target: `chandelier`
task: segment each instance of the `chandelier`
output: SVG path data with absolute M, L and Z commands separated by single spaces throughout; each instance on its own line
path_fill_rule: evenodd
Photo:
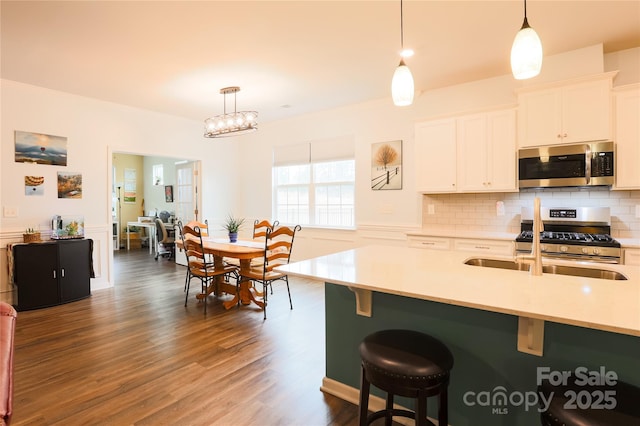
M 253 132 L 258 129 L 257 120 L 258 113 L 254 111 L 236 111 L 236 94 L 240 91 L 240 87 L 234 86 L 220 89 L 220 93 L 224 95 L 224 113 L 205 120 L 205 126 L 204 137 L 212 138 L 219 137 L 229 137 Z M 226 94 L 234 94 L 234 108 L 233 113 L 226 113 Z

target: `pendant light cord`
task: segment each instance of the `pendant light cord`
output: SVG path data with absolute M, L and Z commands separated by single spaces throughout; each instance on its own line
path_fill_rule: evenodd
M 401 17 L 401 50 L 404 50 L 403 43 L 403 2 L 402 0 L 400 1 Z
M 521 29 L 530 28 L 529 23 L 528 25 L 527 15 L 526 0 L 524 0 L 524 17 L 523 24 L 521 28 Z

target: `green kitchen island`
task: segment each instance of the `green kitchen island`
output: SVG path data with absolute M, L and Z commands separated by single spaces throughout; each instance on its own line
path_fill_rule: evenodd
M 560 378 L 567 375 L 580 375 L 591 381 L 599 374 L 640 386 L 640 269 L 636 266 L 583 264 L 553 260 L 554 264 L 604 268 L 624 274 L 628 280 L 613 280 L 549 274 L 533 277 L 527 271 L 508 270 L 467 265 L 465 261 L 474 256 L 463 252 L 427 250 L 405 247 L 368 246 L 294 263 L 278 268 L 290 275 L 316 279 L 325 282 L 326 348 L 326 374 L 322 381 L 321 390 L 357 404 L 359 392 L 360 368 L 358 345 L 365 336 L 377 330 L 399 328 L 421 331 L 437 337 L 451 349 L 455 359 L 449 390 L 449 420 L 453 426 L 478 425 L 539 425 L 537 383 L 542 377 Z M 582 394 L 580 404 L 597 404 L 598 395 Z M 383 406 L 383 399 L 373 397 L 369 409 L 376 410 Z M 412 400 L 398 399 L 399 404 L 413 409 Z M 435 400 L 429 402 L 429 414 L 436 414 Z

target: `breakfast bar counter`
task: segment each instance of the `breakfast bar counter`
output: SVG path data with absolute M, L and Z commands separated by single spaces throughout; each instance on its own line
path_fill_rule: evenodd
M 359 373 L 358 343 L 368 334 L 381 329 L 397 328 L 412 329 L 433 335 L 450 347 L 455 359 L 450 388 L 450 419 L 452 425 L 480 424 L 531 425 L 539 424 L 538 408 L 517 398 L 495 401 L 496 392 L 506 392 L 506 397 L 517 395 L 534 395 L 541 371 L 562 372 L 583 368 L 589 371 L 614 371 L 619 379 L 640 386 L 640 268 L 636 266 L 589 264 L 553 260 L 554 264 L 607 269 L 625 275 L 626 281 L 551 274 L 535 276 L 523 271 L 474 266 L 465 264 L 475 253 L 383 246 L 368 246 L 290 264 L 279 269 L 291 275 L 317 279 L 325 282 L 326 348 L 326 373 L 321 389 L 357 404 Z M 409 400 L 400 403 L 411 407 Z

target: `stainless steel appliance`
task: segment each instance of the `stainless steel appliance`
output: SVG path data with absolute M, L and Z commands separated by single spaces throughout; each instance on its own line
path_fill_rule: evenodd
M 542 207 L 541 212 L 544 230 L 540 235 L 541 250 L 543 257 L 551 257 L 578 260 L 585 260 L 604 263 L 620 263 L 621 252 L 620 243 L 610 236 L 610 209 L 606 207 L 556 208 L 546 208 Z M 516 240 L 516 253 L 527 253 L 531 251 L 533 236 L 533 209 L 523 207 L 521 217 L 521 231 Z
M 518 153 L 519 183 L 519 188 L 538 187 L 598 186 L 605 186 L 615 184 L 614 143 L 608 140 L 607 142 L 594 142 L 548 146 L 520 149 Z

